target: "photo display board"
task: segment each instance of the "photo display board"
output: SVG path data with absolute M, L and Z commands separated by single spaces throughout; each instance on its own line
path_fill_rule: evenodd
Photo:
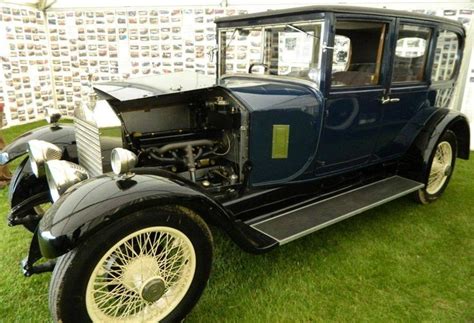
M 94 82 L 113 81 L 154 74 L 164 74 L 188 70 L 208 75 L 215 75 L 215 62 L 211 61 L 208 54 L 216 45 L 214 18 L 263 10 L 257 7 L 244 10 L 226 7 L 142 8 L 83 9 L 51 10 L 44 14 L 36 9 L 6 4 L 0 4 L 0 102 L 5 104 L 5 122 L 7 126 L 43 119 L 45 107 L 56 107 L 65 115 L 72 116 L 75 106 L 79 105 L 89 90 L 89 76 L 94 75 Z M 229 67 L 237 71 L 247 65 L 248 58 L 258 54 L 260 42 L 259 34 L 254 32 L 255 41 L 248 47 L 239 46 L 238 41 L 231 45 L 235 50 L 227 61 Z M 473 16 L 473 10 L 413 10 L 416 12 L 447 17 L 461 22 L 468 28 Z M 436 54 L 441 65 L 450 61 L 455 53 L 455 48 L 447 43 Z M 336 45 L 338 56 L 334 58 L 336 66 L 343 66 L 346 59 L 343 53 L 347 46 L 341 38 Z M 416 55 L 417 41 L 407 40 L 399 49 Z M 474 70 L 470 69 L 467 84 L 474 84 Z M 295 40 L 282 38 L 289 49 Z M 450 72 L 445 69 L 439 68 L 439 76 Z M 448 37 L 442 41 L 450 42 Z
M 0 11 L 0 103 L 5 104 L 4 125 L 17 124 L 33 121 L 43 117 L 44 109 L 53 105 L 53 100 L 50 57 L 47 35 L 47 28 L 43 14 L 38 10 L 13 6 L 1 6 Z
M 210 61 L 207 54 L 216 47 L 215 28 L 214 19 L 220 16 L 241 14 L 247 11 L 219 8 L 162 9 L 156 9 L 81 11 L 83 10 L 48 12 L 47 19 L 51 47 L 52 63 L 57 106 L 63 113 L 72 114 L 76 105 L 80 104 L 81 98 L 88 90 L 89 76 L 93 72 L 95 82 L 105 82 L 155 74 L 164 74 L 189 70 L 208 75 L 215 75 L 216 63 Z

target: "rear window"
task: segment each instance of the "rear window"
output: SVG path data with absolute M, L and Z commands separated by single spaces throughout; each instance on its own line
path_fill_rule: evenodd
M 423 27 L 411 25 L 404 25 L 402 24 L 399 31 L 395 55 L 392 79 L 393 82 L 411 82 L 422 81 L 424 77 L 424 73 L 427 57 L 428 47 L 431 35 L 431 29 Z
M 459 38 L 456 33 L 446 30 L 442 30 L 439 34 L 437 41 L 437 43 L 432 71 L 432 81 L 444 81 L 451 80 L 453 77 L 457 62 L 456 58 L 458 53 L 459 45 Z

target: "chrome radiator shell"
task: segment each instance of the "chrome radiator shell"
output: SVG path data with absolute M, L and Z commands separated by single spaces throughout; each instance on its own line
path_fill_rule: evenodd
M 110 160 L 111 149 L 123 146 L 122 135 L 122 125 L 119 118 L 106 100 L 99 100 L 92 109 L 85 105 L 77 106 L 74 113 L 74 122 L 76 130 L 76 139 L 78 151 L 79 164 L 87 170 L 91 176 L 97 176 L 107 172 L 111 171 Z

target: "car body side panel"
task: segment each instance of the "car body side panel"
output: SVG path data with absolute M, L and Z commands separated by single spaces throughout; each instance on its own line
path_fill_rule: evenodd
M 328 98 L 325 108 L 326 111 L 320 146 L 317 155 L 317 159 L 322 164 L 316 170 L 317 176 L 349 170 L 366 165 L 373 153 L 378 136 L 382 116 L 381 109 L 380 98 L 383 94 L 383 88 L 373 90 L 367 91 L 353 91 L 346 93 L 339 93 Z
M 38 234 L 40 248 L 44 257 L 49 258 L 57 257 L 67 252 L 98 231 L 105 230 L 107 226 L 124 216 L 133 214 L 139 217 L 141 210 L 157 207 L 161 205 L 178 205 L 191 209 L 207 221 L 218 225 L 226 231 L 236 243 L 246 250 L 252 252 L 262 252 L 277 245 L 276 241 L 270 241 L 258 236 L 257 232 L 247 233 L 232 219 L 232 215 L 217 202 L 191 186 L 186 181 L 149 174 L 138 174 L 128 178 L 118 177 L 113 174 L 107 174 L 81 182 L 70 188 L 47 212 L 40 222 Z
M 377 140 L 377 146 L 374 154 L 381 160 L 393 159 L 401 156 L 410 146 L 405 144 L 404 136 L 416 136 L 416 132 L 412 133 L 405 132 L 406 126 L 411 123 L 413 119 L 417 119 L 426 114 L 424 110 L 429 108 L 429 103 L 427 99 L 427 86 L 413 87 L 409 89 L 397 88 L 393 88 L 390 97 L 399 99 L 400 102 L 383 105 L 383 118 L 380 131 Z M 417 123 L 422 122 L 427 120 L 416 120 Z M 411 139 L 407 138 L 409 142 Z
M 250 111 L 249 148 L 249 157 L 251 164 L 250 179 L 249 183 L 253 186 L 259 186 L 289 182 L 302 177 L 306 174 L 313 172 L 313 162 L 318 146 L 321 127 L 323 98 L 319 91 L 304 85 L 266 80 L 254 80 L 243 84 L 231 83 L 225 85 L 238 99 L 245 103 Z M 283 127 L 287 133 L 286 152 L 280 156 L 274 154 L 278 141 L 275 132 L 279 127 Z

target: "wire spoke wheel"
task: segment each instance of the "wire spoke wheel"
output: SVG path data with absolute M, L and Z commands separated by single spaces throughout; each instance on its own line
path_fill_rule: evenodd
M 168 315 L 181 302 L 192 283 L 196 268 L 196 254 L 192 243 L 186 235 L 179 230 L 169 227 L 158 226 L 143 229 L 127 235 L 108 250 L 96 265 L 88 281 L 86 292 L 86 305 L 88 314 L 93 321 L 107 322 L 120 321 L 124 322 L 137 321 L 159 321 Z
M 54 322 L 155 322 L 172 323 L 182 321 L 198 301 L 207 283 L 211 271 L 213 251 L 211 232 L 203 219 L 191 210 L 180 206 L 169 206 L 145 208 L 108 223 L 69 252 L 59 257 L 52 275 L 49 291 L 49 306 Z
M 444 185 L 446 181 L 452 170 L 452 165 L 453 153 L 452 148 L 450 143 L 446 141 L 441 141 L 438 145 L 433 159 L 426 189 L 427 193 L 432 194 L 436 194 Z
M 446 130 L 440 137 L 438 143 L 432 147 L 428 147 L 430 155 L 428 165 L 429 167 L 428 172 L 425 172 L 426 166 L 423 166 L 422 172 L 420 173 L 426 186 L 413 194 L 416 201 L 422 204 L 429 204 L 439 199 L 447 187 L 455 167 L 457 152 L 457 142 L 456 135 L 450 130 Z

